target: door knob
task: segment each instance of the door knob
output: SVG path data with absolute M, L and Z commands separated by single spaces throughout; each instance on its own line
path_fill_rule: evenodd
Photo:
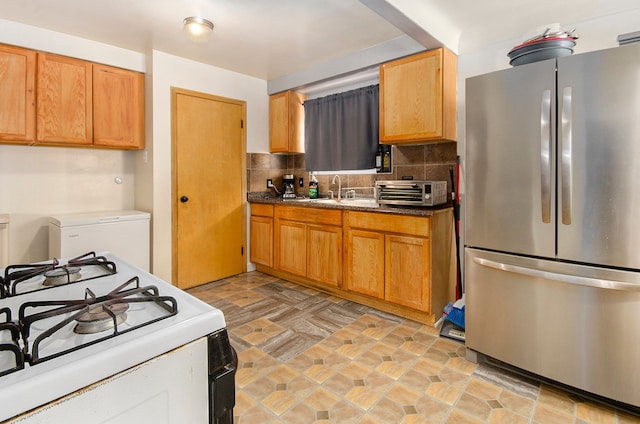
M 186 196 L 182 196 L 181 195 L 180 200 L 182 203 L 185 203 L 190 199 Z

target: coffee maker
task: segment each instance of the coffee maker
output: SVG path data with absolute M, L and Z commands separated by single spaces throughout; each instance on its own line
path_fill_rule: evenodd
M 295 185 L 295 176 L 292 174 L 283 174 L 282 199 L 291 199 L 296 198 Z

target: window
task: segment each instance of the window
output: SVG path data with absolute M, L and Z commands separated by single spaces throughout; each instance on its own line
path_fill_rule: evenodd
M 375 157 L 378 150 L 379 132 L 379 117 L 378 84 L 305 101 L 304 105 L 305 113 L 305 160 L 308 171 L 330 171 L 371 169 L 375 167 Z

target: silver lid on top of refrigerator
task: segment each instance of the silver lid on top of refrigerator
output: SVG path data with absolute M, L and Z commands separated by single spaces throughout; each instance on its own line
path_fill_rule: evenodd
M 519 45 L 512 48 L 507 55 L 510 59 L 510 65 L 515 66 L 570 55 L 573 53 L 573 48 L 576 44 L 575 40 L 579 37 L 575 33 L 575 28 L 566 31 L 562 30 L 551 31 L 549 26 L 542 34 L 529 38 Z
M 511 65 L 516 66 L 524 64 L 571 55 L 576 42 L 571 38 L 563 38 L 561 39 L 550 39 L 542 41 L 527 43 L 527 44 L 514 47 L 508 54 Z

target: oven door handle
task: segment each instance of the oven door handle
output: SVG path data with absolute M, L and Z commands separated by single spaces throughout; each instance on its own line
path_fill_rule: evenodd
M 497 262 L 490 260 L 477 257 L 473 259 L 475 263 L 486 267 L 536 278 L 542 278 L 550 280 L 589 287 L 602 289 L 627 291 L 636 292 L 640 292 L 640 284 L 585 277 L 563 274 L 525 267 Z

